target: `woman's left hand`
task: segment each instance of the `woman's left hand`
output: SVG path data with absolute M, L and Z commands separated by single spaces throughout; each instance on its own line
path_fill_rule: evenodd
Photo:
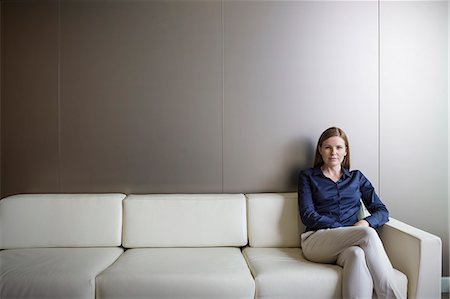
M 360 220 L 354 224 L 354 226 L 358 226 L 369 227 L 369 223 L 365 220 L 364 219 Z

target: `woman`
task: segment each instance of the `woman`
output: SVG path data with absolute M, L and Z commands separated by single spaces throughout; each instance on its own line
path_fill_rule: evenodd
M 336 263 L 343 267 L 343 298 L 372 298 L 373 289 L 378 298 L 402 298 L 393 280 L 394 271 L 380 239 L 375 229 L 387 222 L 389 216 L 388 211 L 375 192 L 374 188 L 368 180 L 361 172 L 356 170 L 350 171 L 350 148 L 346 134 L 340 128 L 332 127 L 323 132 L 317 144 L 314 167 L 301 172 L 299 176 L 298 195 L 300 214 L 302 221 L 306 227 L 306 232 L 301 235 L 301 243 L 304 256 L 310 261 L 322 263 Z M 361 198 L 371 215 L 358 221 L 360 207 Z

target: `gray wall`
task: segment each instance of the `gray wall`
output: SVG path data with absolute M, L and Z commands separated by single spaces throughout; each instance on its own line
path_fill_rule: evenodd
M 361 169 L 372 181 L 395 217 L 439 235 L 444 241 L 444 264 L 448 265 L 448 165 L 448 5 L 446 1 L 416 2 L 369 1 L 117 1 L 2 1 L 1 114 L 1 196 L 29 192 L 104 192 L 147 193 L 170 192 L 260 192 L 295 190 L 292 171 L 310 164 L 316 139 L 325 128 L 334 125 L 344 128 L 350 137 L 353 168 Z
M 380 75 L 380 193 L 382 197 L 390 200 L 390 211 L 399 218 L 440 236 L 444 243 L 444 265 L 448 277 L 449 225 L 448 161 L 449 157 L 448 144 L 449 133 L 448 128 L 448 11 L 446 2 L 381 2 Z

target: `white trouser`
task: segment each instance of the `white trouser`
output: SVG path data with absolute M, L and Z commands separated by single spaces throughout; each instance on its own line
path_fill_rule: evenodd
M 382 243 L 377 233 L 373 228 L 353 226 L 330 229 L 324 229 L 313 232 L 307 232 L 302 235 L 302 249 L 305 257 L 312 262 L 325 263 L 336 263 L 343 267 L 343 277 L 342 294 L 344 299 L 356 298 L 365 299 L 372 298 L 372 294 L 374 289 L 378 298 L 403 298 L 394 281 L 394 270 L 385 251 Z

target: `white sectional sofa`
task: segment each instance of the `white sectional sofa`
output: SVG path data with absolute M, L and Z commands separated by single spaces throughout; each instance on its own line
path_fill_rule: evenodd
M 0 199 L 0 299 L 19 298 L 37 299 L 42 298 L 81 298 L 86 299 L 127 298 L 299 298 L 314 299 L 341 298 L 341 267 L 334 265 L 312 263 L 304 259 L 299 244 L 299 235 L 304 229 L 298 218 L 297 197 L 295 193 L 263 193 L 259 194 L 173 194 L 155 195 L 91 194 L 64 194 L 18 195 Z M 441 258 L 441 240 L 435 236 L 392 219 L 379 232 L 395 268 L 398 284 L 410 298 L 440 298 Z

